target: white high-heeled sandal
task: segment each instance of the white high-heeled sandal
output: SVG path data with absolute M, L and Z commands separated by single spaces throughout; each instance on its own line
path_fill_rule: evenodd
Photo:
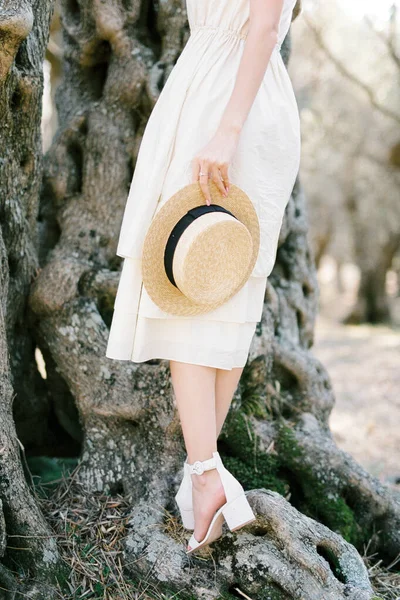
M 213 452 L 213 457 L 205 461 L 197 461 L 191 465 L 188 465 L 190 474 L 194 473 L 201 474 L 206 470 L 214 468 L 218 470 L 224 490 L 226 498 L 226 503 L 217 510 L 210 524 L 207 532 L 202 541 L 197 541 L 193 533 L 188 543 L 190 550 L 186 550 L 188 554 L 216 540 L 220 535 L 222 525 L 224 518 L 231 532 L 235 531 L 255 520 L 256 518 L 246 497 L 244 489 L 239 482 L 225 467 L 218 452 Z

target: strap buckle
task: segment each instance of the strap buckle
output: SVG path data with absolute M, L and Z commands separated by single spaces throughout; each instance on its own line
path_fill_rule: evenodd
M 193 464 L 189 465 L 190 473 L 191 474 L 196 474 L 200 475 L 204 473 L 205 471 L 210 470 L 214 468 L 216 468 L 216 461 L 214 457 L 211 458 L 204 461 L 197 460 Z

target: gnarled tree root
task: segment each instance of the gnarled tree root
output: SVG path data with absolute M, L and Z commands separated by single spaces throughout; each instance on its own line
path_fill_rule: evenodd
M 400 496 L 382 484 L 367 472 L 347 453 L 337 447 L 329 431 L 311 413 L 303 413 L 295 427 L 290 430 L 291 434 L 286 439 L 285 455 L 287 466 L 294 475 L 303 492 L 306 502 L 312 503 L 312 497 L 321 491 L 333 507 L 333 501 L 342 503 L 342 509 L 354 517 L 354 525 L 348 520 L 348 537 L 365 543 L 369 538 L 373 538 L 373 547 L 385 558 L 391 560 L 398 556 L 400 548 Z M 293 442 L 292 452 L 286 452 L 289 440 Z M 333 528 L 333 521 L 328 525 Z M 283 436 L 287 436 L 288 428 Z M 282 431 L 278 434 L 282 437 Z
M 300 513 L 279 494 L 263 489 L 248 492 L 248 498 L 257 517 L 256 521 L 236 533 L 225 532 L 221 538 L 203 550 L 200 556 L 186 555 L 184 539 L 178 541 L 169 535 L 159 509 L 143 501 L 134 508 L 131 523 L 132 531 L 126 538 L 125 571 L 135 578 L 146 576 L 156 583 L 178 592 L 180 598 L 191 597 L 205 599 L 238 597 L 237 589 L 251 598 L 263 599 L 318 600 L 370 599 L 373 594 L 365 565 L 354 547 L 323 525 Z

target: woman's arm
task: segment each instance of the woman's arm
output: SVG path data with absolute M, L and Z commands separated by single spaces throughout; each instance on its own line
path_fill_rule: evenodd
M 201 188 L 208 204 L 211 202 L 207 173 L 211 176 L 223 194 L 229 189 L 229 182 L 228 167 L 237 145 L 239 135 L 259 89 L 270 59 L 273 49 L 277 43 L 279 24 L 284 0 L 250 0 L 250 21 L 249 28 L 232 93 L 225 109 L 216 133 L 212 139 L 194 158 L 192 162 L 192 182 L 199 180 Z M 199 177 L 199 172 L 206 174 Z
M 234 87 L 221 121 L 220 128 L 233 129 L 239 133 L 245 121 L 259 89 L 273 50 L 278 41 L 279 23 L 283 5 L 283 0 L 250 0 L 250 23 L 247 37 L 238 70 Z

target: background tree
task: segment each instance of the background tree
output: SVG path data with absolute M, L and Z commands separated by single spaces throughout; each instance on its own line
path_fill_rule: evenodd
M 207 559 L 187 558 L 173 500 L 179 481 L 185 452 L 174 403 L 167 361 L 154 360 L 141 364 L 112 361 L 104 356 L 119 274 L 120 260 L 115 254 L 119 227 L 144 126 L 159 93 L 189 35 L 184 5 L 176 0 L 160 3 L 120 1 L 65 0 L 60 7 L 64 37 L 63 78 L 56 94 L 59 128 L 45 160 L 39 212 L 32 210 L 32 232 L 38 217 L 40 270 L 31 287 L 28 309 L 22 317 L 22 329 L 29 342 L 32 377 L 28 390 L 21 382 L 26 360 L 11 367 L 14 386 L 20 385 L 15 413 L 20 438 L 29 448 L 40 448 L 47 431 L 53 434 L 48 450 L 55 453 L 58 439 L 62 448 L 80 448 L 81 463 L 63 495 L 63 510 L 53 511 L 53 526 L 68 529 L 71 505 L 82 505 L 106 494 L 128 498 L 126 529 L 122 543 L 121 567 L 125 581 L 151 580 L 164 589 L 180 593 L 180 597 L 232 598 L 243 593 L 261 598 L 371 598 L 372 592 L 365 567 L 351 542 L 361 549 L 364 542 L 373 538 L 373 547 L 385 561 L 397 555 L 399 544 L 399 501 L 333 444 L 327 421 L 334 401 L 328 374 L 311 352 L 317 295 L 314 261 L 307 242 L 307 224 L 304 196 L 298 181 L 286 212 L 276 265 L 267 287 L 263 316 L 252 342 L 249 359 L 221 438 L 220 450 L 228 467 L 240 478 L 246 488 L 255 488 L 248 496 L 259 519 L 244 532 L 223 536 Z M 100 565 L 103 597 L 116 598 L 122 587 L 115 574 L 103 572 Z M 41 379 L 32 353 L 37 345 L 44 360 L 45 379 Z M 27 415 L 38 416 L 38 431 L 25 427 Z M 19 496 L 11 491 L 7 514 L 18 507 Z M 5 503 L 10 487 L 2 486 L 0 499 Z M 14 132 L 14 146 L 27 147 Z M 290 43 L 287 39 L 282 51 L 287 61 Z M 31 399 L 22 410 L 23 390 Z M 5 458 L 4 469 L 20 462 Z M 32 509 L 39 523 L 43 523 L 35 503 Z M 15 190 L 21 187 L 21 178 L 15 178 Z M 4 565 L 12 558 L 7 550 Z M 6 570 L 3 588 L 8 586 Z
M 56 543 L 47 524 L 25 479 L 21 459 L 21 445 L 16 434 L 12 411 L 13 407 L 26 441 L 30 440 L 29 428 L 24 425 L 27 414 L 32 418 L 28 427 L 35 430 L 36 439 L 42 444 L 44 433 L 42 422 L 46 422 L 49 409 L 47 391 L 39 375 L 34 357 L 34 339 L 27 315 L 27 299 L 31 282 L 38 270 L 38 231 L 37 227 L 38 197 L 42 173 L 40 125 L 43 84 L 42 65 L 47 42 L 51 12 L 51 1 L 43 1 L 34 5 L 25 1 L 3 1 L 0 7 L 0 134 L 1 138 L 0 187 L 0 557 L 5 559 L 0 565 L 0 597 L 5 597 L 5 589 L 10 590 L 9 597 L 14 598 L 15 589 L 31 594 L 31 598 L 46 598 L 47 581 L 55 580 L 55 573 L 62 571 Z M 35 580 L 34 584 L 18 584 L 13 573 L 19 570 Z
M 386 281 L 388 271 L 395 267 L 395 258 L 399 255 L 400 243 L 399 227 L 400 211 L 398 196 L 400 181 L 399 159 L 400 121 L 398 84 L 400 69 L 398 9 L 394 3 L 387 23 L 378 23 L 367 17 L 361 20 L 352 19 L 343 7 L 337 2 L 316 4 L 312 14 L 304 15 L 296 31 L 296 53 L 291 70 L 302 107 L 302 131 L 303 135 L 302 174 L 310 208 L 311 238 L 318 262 L 324 253 L 334 256 L 339 265 L 345 262 L 354 262 L 361 272 L 356 303 L 347 319 L 352 322 L 372 322 L 389 321 L 391 317 Z M 352 51 L 350 63 L 347 57 Z

